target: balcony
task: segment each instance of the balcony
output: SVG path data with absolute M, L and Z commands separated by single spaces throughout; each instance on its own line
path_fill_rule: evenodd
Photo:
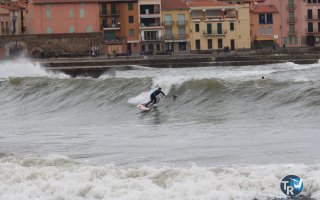
M 120 30 L 121 26 L 121 24 L 119 23 L 115 24 L 107 25 L 102 25 L 102 30 Z
M 144 23 L 140 23 L 140 29 L 155 29 L 162 28 L 161 24 L 159 23 L 147 23 L 149 24 Z
M 296 4 L 288 4 L 287 6 L 287 10 L 291 11 L 296 9 Z
M 188 25 L 188 21 L 183 21 L 181 20 L 176 22 L 177 26 L 187 26 Z
M 165 21 L 161 24 L 163 24 L 163 26 L 168 27 L 172 27 L 174 25 L 174 21 Z
M 110 44 L 122 44 L 126 42 L 126 38 L 121 37 L 117 37 L 117 36 L 113 38 L 107 38 L 106 35 L 104 39 L 105 43 Z
M 297 35 L 297 31 L 293 30 L 289 30 L 288 32 L 288 36 L 296 36 Z
M 171 40 L 171 41 L 175 40 L 180 41 L 184 41 L 188 40 L 188 34 L 180 34 L 174 35 L 170 34 L 166 34 L 165 36 L 164 34 L 164 40 Z
M 146 37 L 146 36 L 141 40 L 144 41 L 162 41 L 162 38 L 157 36 L 150 36 Z
M 296 23 L 297 22 L 297 18 L 295 17 L 289 17 L 288 19 L 287 17 L 287 22 L 290 23 Z
M 210 32 L 204 31 L 203 33 L 206 37 L 215 36 L 225 36 L 227 34 L 227 30 L 223 30 L 220 32 L 219 30 L 219 32 L 214 30 Z
M 116 16 L 120 16 L 120 11 L 115 11 L 117 12 L 107 13 L 103 13 L 103 12 L 99 15 L 102 17 L 107 17 Z
M 317 31 L 313 28 L 312 30 L 308 30 L 308 28 L 306 28 L 305 31 L 306 34 L 316 34 L 320 33 L 320 30 Z
M 306 21 L 316 21 L 320 20 L 320 16 L 316 15 L 308 16 L 309 15 L 305 16 Z

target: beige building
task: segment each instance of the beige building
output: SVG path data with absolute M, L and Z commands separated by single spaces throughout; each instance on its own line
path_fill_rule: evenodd
M 183 53 L 190 52 L 190 40 L 189 38 L 190 34 L 189 21 L 190 15 L 189 8 L 186 3 L 180 0 L 162 0 L 161 2 L 162 6 L 161 10 L 162 18 L 162 24 L 164 28 L 163 32 L 164 34 L 163 38 L 164 42 L 164 49 L 166 52 L 179 53 Z
M 188 2 L 190 10 L 190 25 L 191 35 L 190 39 L 191 43 L 191 51 L 209 51 L 223 49 L 228 49 L 232 50 L 241 49 L 250 49 L 250 19 L 249 4 L 230 4 L 223 2 L 200 1 Z

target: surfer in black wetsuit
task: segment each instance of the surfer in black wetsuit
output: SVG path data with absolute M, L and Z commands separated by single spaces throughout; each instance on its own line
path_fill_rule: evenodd
M 150 100 L 151 99 L 145 106 L 146 107 L 148 107 L 149 104 L 152 103 L 152 105 L 156 103 L 157 99 L 156 100 L 157 95 L 161 94 L 165 96 L 167 96 L 160 90 L 162 90 L 160 86 L 158 89 L 153 92 L 150 96 Z

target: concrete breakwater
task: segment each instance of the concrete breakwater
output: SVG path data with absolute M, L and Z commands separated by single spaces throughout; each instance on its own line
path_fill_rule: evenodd
M 320 54 L 284 54 L 262 55 L 252 55 L 254 54 L 242 55 L 233 54 L 231 55 L 191 55 L 169 56 L 160 56 L 138 57 L 107 58 L 106 57 L 92 58 L 82 58 L 60 59 L 37 60 L 46 70 L 63 72 L 73 77 L 84 76 L 99 77 L 100 75 L 109 71 L 120 70 L 128 70 L 132 69 L 136 66 L 160 68 L 172 68 L 195 67 L 218 66 L 234 66 L 255 65 L 259 65 L 277 63 L 292 62 L 298 64 L 310 64 L 317 63 L 320 58 Z

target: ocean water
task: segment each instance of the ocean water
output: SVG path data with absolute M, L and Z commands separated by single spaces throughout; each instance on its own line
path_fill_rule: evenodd
M 29 199 L 71 200 L 86 199 L 157 199 L 215 199 L 219 200 L 236 199 L 270 199 L 287 197 L 280 191 L 280 182 L 283 177 L 293 174 L 302 178 L 305 183 L 301 195 L 320 200 L 320 64 L 300 65 L 289 63 L 257 66 L 153 69 L 134 66 L 133 70 L 115 72 L 111 74 L 105 74 L 99 78 L 71 78 L 63 74 L 54 74 L 46 71 L 37 64 L 23 58 L 17 60 L 0 63 L 0 200 Z M 148 112 L 141 112 L 135 105 L 149 101 L 149 94 L 160 85 L 168 96 L 160 99 L 159 105 Z

